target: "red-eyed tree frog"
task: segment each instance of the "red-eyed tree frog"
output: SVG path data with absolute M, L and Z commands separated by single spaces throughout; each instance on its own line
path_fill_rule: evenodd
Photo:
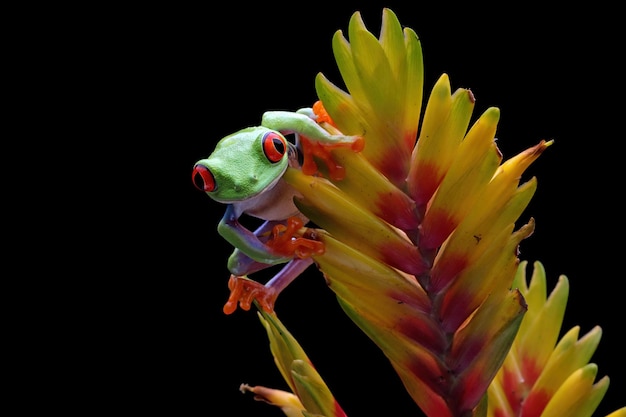
M 237 302 L 244 310 L 248 309 L 255 298 L 267 310 L 271 311 L 278 294 L 313 262 L 310 255 L 324 251 L 322 242 L 290 236 L 309 220 L 295 207 L 294 198 L 298 193 L 281 178 L 289 166 L 299 169 L 302 158 L 301 140 L 308 140 L 328 147 L 349 146 L 356 150 L 362 149 L 362 138 L 331 133 L 315 121 L 317 117 L 312 108 L 304 108 L 296 112 L 274 111 L 265 112 L 262 117 L 261 125 L 242 129 L 221 139 L 210 156 L 195 163 L 192 172 L 193 184 L 216 201 L 227 205 L 225 213 L 218 225 L 218 233 L 236 248 L 228 260 L 228 268 L 232 275 L 229 284 L 231 296 L 224 308 L 226 314 L 232 313 L 237 307 Z M 276 276 L 264 285 L 248 279 L 247 275 L 272 265 L 287 263 Z M 244 227 L 238 220 L 244 213 L 266 221 L 253 232 Z M 277 250 L 275 245 L 268 245 L 268 241 L 280 229 L 285 239 L 289 240 L 291 251 Z M 294 134 L 294 143 L 287 141 L 285 135 Z

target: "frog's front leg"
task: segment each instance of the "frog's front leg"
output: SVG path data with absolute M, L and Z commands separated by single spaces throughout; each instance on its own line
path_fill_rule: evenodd
M 228 259 L 227 267 L 231 274 L 238 275 L 247 275 L 259 271 L 279 262 L 271 263 L 264 262 L 257 257 L 253 258 L 248 254 L 250 250 L 250 246 L 244 247 L 240 246 L 240 250 L 237 246 Z M 253 242 L 253 246 L 263 245 L 264 249 L 260 248 L 256 251 L 260 252 L 264 250 L 270 252 L 270 248 L 266 244 L 271 235 L 273 228 L 282 223 L 278 221 L 266 221 L 253 232 L 254 238 L 247 238 Z M 238 227 L 244 228 L 240 224 Z M 247 232 L 242 232 L 247 234 Z
M 351 146 L 357 149 L 362 148 L 363 142 L 362 137 L 354 135 L 343 135 L 338 132 L 331 133 L 325 129 L 312 118 L 312 114 L 305 109 L 302 109 L 297 112 L 279 111 L 269 111 L 264 113 L 262 117 L 262 126 L 279 131 L 284 134 L 289 134 L 293 133 L 301 135 L 313 141 L 322 143 L 331 146 Z
M 298 216 L 293 216 L 283 221 L 266 221 L 252 233 L 239 223 L 233 208 L 229 205 L 223 218 L 218 227 L 218 232 L 236 248 L 229 258 L 228 263 L 228 268 L 231 273 L 237 275 L 247 275 L 273 265 L 287 262 L 295 257 L 300 258 L 307 258 L 316 253 L 323 253 L 324 247 L 321 242 L 306 238 L 296 236 L 296 234 L 304 225 L 303 219 Z
M 225 213 L 218 225 L 218 233 L 232 245 L 237 248 L 255 261 L 268 265 L 271 265 L 288 262 L 292 257 L 280 254 L 272 250 L 259 238 L 260 232 L 254 233 L 249 230 L 239 223 L 237 214 L 233 205 L 227 205 Z M 232 273 L 238 273 L 236 265 L 232 265 L 233 268 Z M 229 269 L 232 268 L 229 261 Z
M 307 175 L 315 175 L 319 170 L 314 158 L 323 161 L 327 168 L 331 180 L 341 180 L 345 175 L 344 167 L 337 163 L 333 157 L 331 151 L 340 148 L 347 148 L 355 152 L 360 152 L 364 147 L 364 141 L 361 136 L 345 135 L 336 128 L 323 108 L 322 104 L 318 101 L 312 108 L 302 108 L 295 113 L 280 111 L 273 111 L 264 113 L 262 120 L 263 125 L 272 129 L 277 130 L 284 134 L 295 133 L 297 138 L 297 147 L 302 153 L 303 160 L 301 168 L 302 172 Z

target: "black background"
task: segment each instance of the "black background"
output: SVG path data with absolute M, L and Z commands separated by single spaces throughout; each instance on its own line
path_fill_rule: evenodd
M 104 24 L 100 21 L 96 49 L 104 53 L 98 69 L 102 91 L 116 102 L 105 114 L 111 142 L 123 157 L 137 150 L 124 181 L 129 192 L 112 209 L 124 213 L 130 225 L 115 238 L 118 243 L 115 287 L 106 285 L 111 297 L 96 327 L 106 335 L 94 346 L 107 354 L 93 353 L 100 367 L 90 368 L 89 377 L 115 378 L 105 388 L 90 390 L 91 409 L 111 408 L 142 413 L 163 411 L 171 415 L 235 415 L 282 416 L 282 412 L 238 392 L 239 383 L 287 388 L 272 361 L 264 331 L 253 311 L 224 315 L 221 309 L 228 296 L 226 260 L 232 249 L 215 231 L 224 208 L 193 187 L 190 178 L 192 163 L 207 156 L 221 137 L 243 127 L 258 124 L 264 110 L 295 110 L 315 102 L 314 77 L 320 71 L 338 85 L 342 85 L 332 54 L 331 38 L 338 28 L 346 32 L 351 14 L 359 9 L 369 30 L 378 35 L 383 6 L 392 8 L 403 26 L 414 28 L 421 40 L 425 67 L 425 96 L 442 73 L 448 73 L 453 88 L 469 87 L 477 98 L 473 120 L 491 105 L 501 109 L 497 143 L 506 159 L 546 138 L 556 141 L 525 174 L 538 177 L 538 191 L 520 221 L 536 218 L 536 232 L 522 243 L 520 259 L 542 262 L 547 270 L 550 291 L 561 273 L 569 278 L 571 289 L 562 330 L 581 325 L 581 335 L 599 324 L 604 334 L 592 361 L 599 365 L 599 377 L 609 374 L 612 383 L 595 416 L 603 416 L 623 405 L 626 382 L 623 341 L 623 297 L 621 196 L 623 175 L 619 147 L 622 140 L 622 68 L 617 57 L 622 48 L 613 21 L 618 12 L 599 7 L 555 9 L 521 3 L 496 6 L 468 3 L 460 7 L 445 3 L 336 1 L 332 3 L 229 3 L 210 6 L 167 5 L 107 11 Z M 282 293 L 276 307 L 279 316 L 303 346 L 346 412 L 352 417 L 376 415 L 421 416 L 382 355 L 342 313 L 319 273 L 311 269 Z M 108 161 L 107 172 L 117 171 L 116 161 Z

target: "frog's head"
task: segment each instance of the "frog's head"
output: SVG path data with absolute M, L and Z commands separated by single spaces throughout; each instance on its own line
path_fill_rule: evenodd
M 216 201 L 227 203 L 241 201 L 256 196 L 277 182 L 285 171 L 288 165 L 288 143 L 284 136 L 278 132 L 264 127 L 252 127 L 243 129 L 220 140 L 212 154 L 207 158 L 199 161 L 193 166 L 192 178 L 195 186 L 206 193 Z

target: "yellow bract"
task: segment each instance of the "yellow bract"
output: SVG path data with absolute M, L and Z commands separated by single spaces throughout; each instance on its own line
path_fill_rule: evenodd
M 605 376 L 596 382 L 597 366 L 589 362 L 601 338 L 601 329 L 597 326 L 579 340 L 579 327 L 574 327 L 557 342 L 568 296 L 569 282 L 565 276 L 560 277 L 556 286 L 548 297 L 547 292 L 545 271 L 541 263 L 535 262 L 530 284 L 526 280 L 526 260 L 520 264 L 513 286 L 523 294 L 528 305 L 528 311 L 523 319 L 517 336 L 501 369 L 489 388 L 489 409 L 488 416 L 512 416 L 525 414 L 546 417 L 591 417 L 608 389 L 609 379 Z
M 423 78 L 423 66 L 421 46 L 416 33 L 407 27 L 403 29 L 394 13 L 388 9 L 384 9 L 379 40 L 367 30 L 359 13 L 355 13 L 350 20 L 348 31 L 349 43 L 340 31 L 336 31 L 332 44 L 336 61 L 349 94 L 347 94 L 320 73 L 316 80 L 316 90 L 326 109 L 339 129 L 345 134 L 362 136 L 367 141 L 363 154 L 372 164 L 396 186 L 403 186 L 408 172 L 411 152 L 415 143 L 422 102 Z

